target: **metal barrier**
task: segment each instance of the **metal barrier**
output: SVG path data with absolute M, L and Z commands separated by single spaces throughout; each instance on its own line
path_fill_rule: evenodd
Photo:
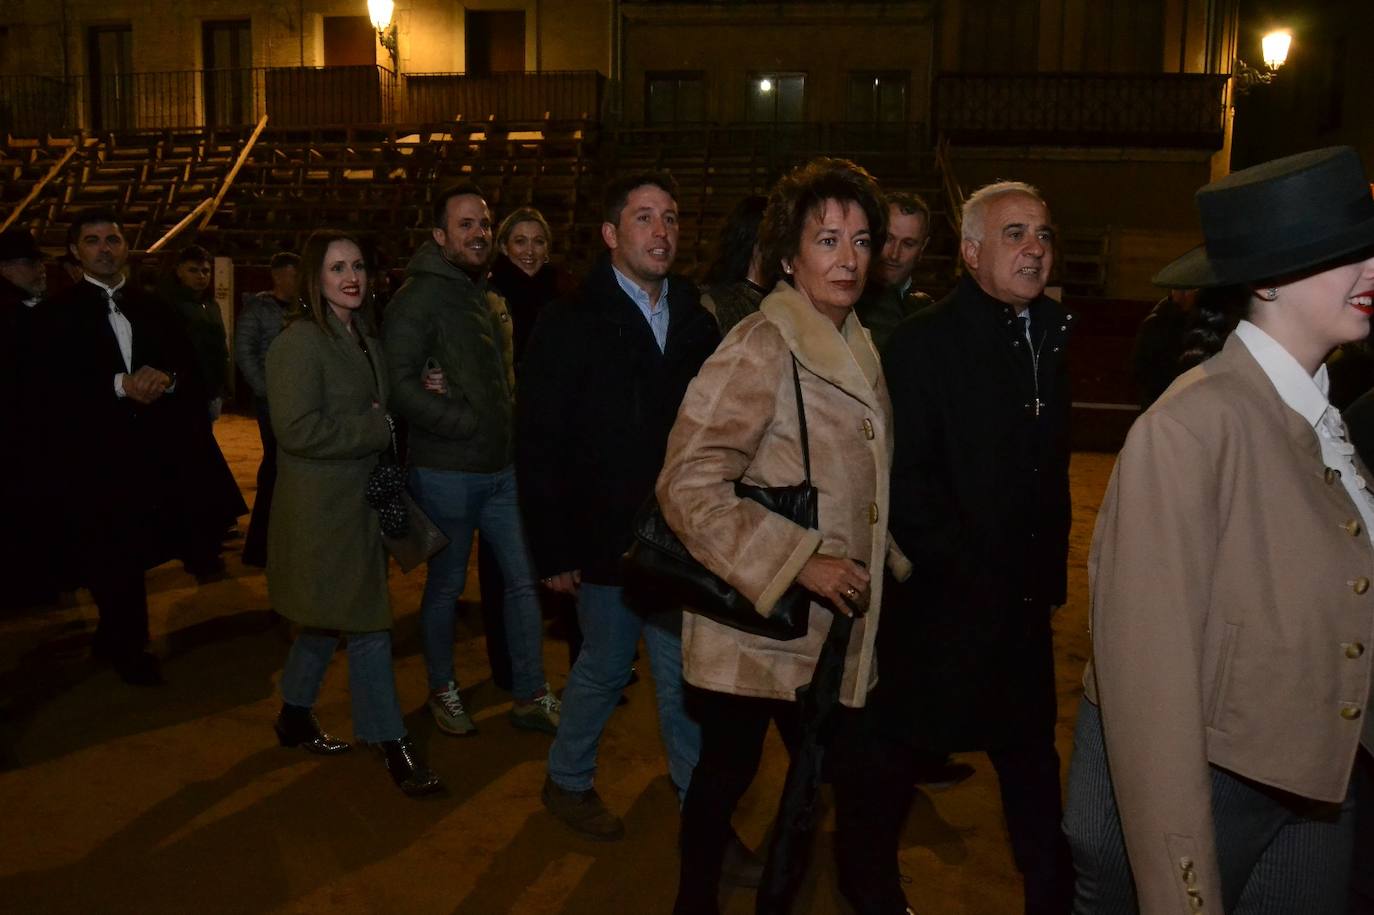
M 254 125 L 265 114 L 278 126 L 338 126 L 393 122 L 396 114 L 397 75 L 384 67 L 353 66 L 320 68 L 300 67 L 176 71 L 79 76 L 63 79 L 26 76 L 0 76 L 0 129 L 13 134 L 33 136 L 82 130 L 96 132 Z
M 916 157 L 930 154 L 926 125 L 918 122 L 884 124 L 869 122 L 778 122 L 774 123 L 703 123 L 621 128 L 613 132 L 615 143 L 622 150 L 715 150 L 789 162 L 812 155 L 851 156 L 877 154 Z
M 934 120 L 938 133 L 964 145 L 1146 146 L 1216 150 L 1223 146 L 1227 74 L 1125 74 L 1025 73 L 1017 74 L 940 74 L 935 83 Z
M 454 72 L 440 73 L 408 73 L 403 76 L 404 98 L 400 116 L 405 123 L 433 123 L 456 120 L 477 121 L 492 119 L 500 121 L 576 120 L 601 120 L 605 78 L 597 71 L 552 71 L 536 73 L 498 73 L 482 76 Z
M 173 71 L 55 78 L 36 76 L 0 76 L 0 131 L 31 137 L 60 133 L 251 126 L 266 114 L 277 127 L 325 127 L 457 121 L 601 120 L 606 78 L 594 71 L 563 71 L 536 73 L 500 73 L 484 76 L 450 73 L 397 74 L 381 66 L 344 67 L 292 67 Z

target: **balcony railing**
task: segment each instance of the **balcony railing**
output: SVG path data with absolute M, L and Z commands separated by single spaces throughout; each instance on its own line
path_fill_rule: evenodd
M 935 83 L 934 120 L 938 131 L 957 143 L 972 145 L 1138 146 L 1216 150 L 1223 146 L 1226 74 L 1164 74 L 1150 75 L 1051 73 L 1020 74 L 941 74 Z
M 0 130 L 22 135 L 90 131 L 187 128 L 252 125 L 265 113 L 275 127 L 319 127 L 474 120 L 600 119 L 605 78 L 594 71 L 497 74 L 479 77 L 456 73 L 398 75 L 381 66 L 305 67 L 173 71 L 56 78 L 31 76 L 0 76 Z
M 498 73 L 482 76 L 459 73 L 406 73 L 403 78 L 404 96 L 401 118 L 410 123 L 425 123 L 450 121 L 460 117 L 466 120 L 532 121 L 547 118 L 558 120 L 601 120 L 605 78 L 596 71 L 554 71 L 535 73 Z
M 868 122 L 827 122 L 719 123 L 704 122 L 625 127 L 615 130 L 615 141 L 622 149 L 692 150 L 715 149 L 731 153 L 756 155 L 774 153 L 790 160 L 799 156 L 821 154 L 845 156 L 865 153 L 922 154 L 929 151 L 926 125 L 919 122 L 880 123 Z

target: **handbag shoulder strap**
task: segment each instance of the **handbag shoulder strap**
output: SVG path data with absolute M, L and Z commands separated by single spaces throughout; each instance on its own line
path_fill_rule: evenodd
M 797 359 L 793 353 L 792 363 L 800 432 L 800 441 L 803 458 L 806 482 L 809 486 L 812 481 L 809 445 L 809 439 Z

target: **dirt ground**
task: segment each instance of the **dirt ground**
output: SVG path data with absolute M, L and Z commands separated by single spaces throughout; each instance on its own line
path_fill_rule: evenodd
M 423 571 L 392 575 L 397 681 L 410 732 L 448 788 L 444 794 L 417 802 L 394 789 L 377 758 L 365 750 L 325 759 L 277 747 L 271 725 L 279 704 L 275 689 L 291 634 L 269 611 L 264 574 L 238 563 L 239 540 L 228 549 L 229 579 L 201 588 L 176 564 L 148 574 L 155 652 L 164 658 L 168 687 L 133 689 L 87 659 L 96 613 L 84 592 L 76 605 L 0 618 L 0 808 L 5 836 L 0 848 L 0 913 L 162 913 L 371 912 L 470 915 L 670 912 L 677 880 L 677 811 L 656 731 L 651 674 L 646 663 L 602 740 L 597 789 L 628 826 L 624 841 L 600 844 L 572 834 L 544 810 L 539 799 L 549 738 L 508 725 L 509 696 L 490 683 L 476 608 L 465 604 L 459 615 L 458 672 L 481 733 L 459 740 L 437 733 L 424 709 L 424 680 L 417 622 Z M 901 857 L 909 898 L 920 915 L 1012 915 L 1021 911 L 1019 884 L 1006 843 L 994 778 L 985 757 L 969 755 L 979 773 L 960 787 L 919 798 L 904 835 Z M 1085 565 L 1091 529 L 1113 458 L 1083 452 L 1073 460 L 1074 529 L 1070 561 L 1070 600 L 1056 620 L 1060 717 L 1058 744 L 1067 765 L 1080 676 L 1087 654 Z M 750 844 L 760 843 L 773 812 L 787 764 L 780 742 L 771 734 L 761 772 L 737 814 L 737 828 Z M 260 449 L 254 422 L 229 415 L 217 425 L 217 435 L 249 502 Z M 831 822 L 820 834 L 812 871 L 797 912 L 847 913 L 834 887 Z M 344 659 L 331 666 L 317 709 L 328 730 L 351 738 Z M 560 689 L 568 671 L 566 645 L 549 639 L 544 649 L 550 680 Z M 753 912 L 753 893 L 734 890 L 724 901 L 728 915 Z

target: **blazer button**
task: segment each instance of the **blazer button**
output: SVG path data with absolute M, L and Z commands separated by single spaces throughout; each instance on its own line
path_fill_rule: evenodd
M 1370 580 L 1365 577 L 1360 577 L 1350 582 L 1352 589 L 1356 594 L 1363 595 L 1369 590 L 1370 584 Z
M 870 524 L 875 524 L 878 522 L 879 514 L 878 506 L 874 503 L 871 503 L 869 507 L 868 514 Z
M 871 420 L 866 417 L 863 421 L 863 431 L 866 439 L 871 440 L 875 439 L 875 434 L 874 427 Z
M 1194 861 L 1189 857 L 1180 857 L 1179 862 L 1181 870 L 1185 872 L 1192 871 L 1194 867 Z
M 1358 537 L 1362 531 L 1362 527 L 1359 521 L 1352 519 L 1340 526 L 1351 536 Z
M 1344 650 L 1345 656 L 1349 659 L 1359 659 L 1363 654 L 1365 649 L 1362 643 L 1354 642 L 1356 643 L 1344 643 Z
M 1340 714 L 1343 719 L 1348 720 L 1355 720 L 1361 717 L 1362 711 L 1358 706 L 1348 705 L 1341 709 Z
M 1333 468 L 1327 467 L 1325 470 L 1324 476 L 1325 482 L 1329 485 L 1333 485 L 1341 476 L 1340 471 Z

